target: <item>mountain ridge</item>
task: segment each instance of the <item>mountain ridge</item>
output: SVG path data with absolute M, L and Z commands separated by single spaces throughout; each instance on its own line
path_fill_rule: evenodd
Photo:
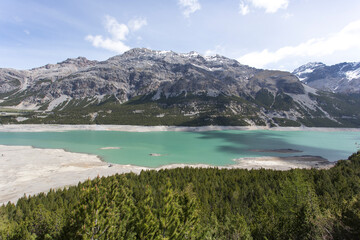
M 358 99 L 323 93 L 304 84 L 295 75 L 283 71 L 258 69 L 241 64 L 237 61 L 220 55 L 204 56 L 196 52 L 180 53 L 169 51 L 158 51 L 142 48 L 136 48 L 102 61 L 93 61 L 80 57 L 27 70 L 0 69 L 0 107 L 4 109 L 14 109 L 18 111 L 31 110 L 31 113 L 13 116 L 5 112 L 0 120 L 4 123 L 81 123 L 120 124 L 209 125 L 213 124 L 232 125 L 261 125 L 276 126 L 281 125 L 304 126 L 357 126 L 358 115 L 353 113 L 350 107 L 338 107 L 354 100 L 356 104 Z
M 329 66 L 322 63 L 314 62 L 316 63 L 309 63 L 301 66 L 293 71 L 292 73 L 298 77 L 303 82 L 309 86 L 314 88 L 332 92 L 337 93 L 343 93 L 347 94 L 360 93 L 360 62 L 345 62 L 332 65 Z

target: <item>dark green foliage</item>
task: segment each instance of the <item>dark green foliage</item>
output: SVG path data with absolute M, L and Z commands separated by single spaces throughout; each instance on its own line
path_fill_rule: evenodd
M 172 97 L 161 96 L 157 101 L 153 99 L 155 93 L 147 95 L 137 96 L 124 103 L 120 103 L 114 96 L 107 96 L 100 102 L 95 98 L 73 99 L 62 103 L 50 112 L 33 111 L 29 112 L 19 112 L 19 116 L 25 117 L 29 119 L 20 123 L 24 124 L 106 124 L 155 126 L 153 125 L 192 126 L 223 125 L 232 126 L 246 126 L 250 124 L 249 120 L 260 126 L 268 125 L 273 126 L 298 126 L 302 124 L 309 127 L 360 127 L 360 111 L 356 111 L 360 105 L 360 94 L 344 95 L 320 92 L 316 95 L 309 93 L 310 98 L 316 101 L 318 107 L 306 107 L 296 101 L 285 91 L 271 92 L 264 87 L 253 95 L 235 96 L 219 95 L 215 97 L 208 96 L 206 92 L 199 94 L 185 93 Z M 1 102 L 0 106 L 15 105 L 34 93 L 25 91 L 13 94 L 11 99 Z M 0 116 L 0 124 L 19 123 L 16 119 L 18 116 Z M 283 88 L 290 92 L 303 91 L 296 83 Z M 298 112 L 300 117 L 292 120 L 287 118 L 287 111 Z M 38 109 L 44 111 L 48 108 L 50 102 L 46 102 Z M 269 116 L 282 116 L 273 118 Z M 330 117 L 324 111 L 329 112 Z
M 283 91 L 287 93 L 302 94 L 304 94 L 305 93 L 303 85 L 298 81 L 292 82 L 287 81 L 287 79 L 278 79 L 277 82 L 276 86 Z
M 21 103 L 22 101 L 28 97 L 33 95 L 35 93 L 33 93 L 29 91 L 25 91 L 17 92 L 15 90 L 14 94 L 12 94 L 10 99 L 8 101 L 7 99 L 3 102 L 0 103 L 0 106 L 8 106 L 17 105 Z
M 160 236 L 164 239 L 179 239 L 180 232 L 179 227 L 180 229 L 180 207 L 178 203 L 178 196 L 174 192 L 171 186 L 170 180 L 167 180 L 166 185 L 164 191 L 164 201 L 161 207 L 159 215 L 160 229 Z
M 148 240 L 156 239 L 159 234 L 159 219 L 158 219 L 153 211 L 154 208 L 152 188 L 150 186 L 146 186 L 145 195 L 144 199 L 140 202 L 138 209 L 138 212 L 136 222 L 136 227 L 138 234 L 138 238 L 141 239 L 150 239 Z
M 339 122 L 336 122 L 327 118 L 323 117 L 315 117 L 313 118 L 300 118 L 298 119 L 300 123 L 304 124 L 305 126 L 312 127 L 332 127 L 337 128 L 335 127 L 340 127 Z M 351 126 L 345 125 L 349 127 Z
M 293 100 L 289 95 L 280 93 L 275 96 L 275 99 L 271 107 L 272 109 L 288 111 L 293 107 L 294 107 L 294 103 L 295 104 Z
M 18 93 L 18 89 L 15 89 L 15 90 L 8 92 L 4 93 L 0 93 L 0 98 L 2 99 L 10 96 L 16 93 L 17 91 Z
M 255 98 L 256 103 L 260 105 L 260 106 L 269 107 L 273 104 L 274 100 L 274 95 L 267 90 L 266 89 L 262 89 L 256 93 Z
M 300 125 L 300 123 L 296 122 L 296 121 L 285 118 L 273 118 L 273 121 L 280 126 L 287 127 L 299 127 Z
M 359 122 L 360 114 L 360 94 L 334 94 L 326 92 L 321 92 L 317 95 L 311 94 L 308 95 L 313 99 L 316 100 L 321 108 L 327 112 L 332 116 L 339 122 L 344 126 L 350 127 L 354 127 L 358 126 Z M 331 125 L 335 125 L 334 123 Z
M 257 170 L 220 170 L 215 168 L 203 169 L 188 168 L 156 171 L 143 171 L 140 175 L 130 174 L 116 175 L 105 178 L 97 178 L 63 190 L 52 191 L 32 197 L 22 197 L 16 205 L 8 203 L 0 208 L 0 239 L 360 239 L 360 151 L 346 160 L 338 161 L 335 167 L 328 170 L 302 170 L 298 169 L 289 171 Z

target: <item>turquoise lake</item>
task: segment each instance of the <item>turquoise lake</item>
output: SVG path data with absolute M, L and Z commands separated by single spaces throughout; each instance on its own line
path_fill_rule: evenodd
M 78 131 L 56 132 L 0 132 L 0 144 L 7 145 L 25 145 L 43 148 L 61 148 L 71 152 L 87 153 L 98 155 L 104 160 L 111 163 L 127 164 L 150 167 L 157 167 L 163 165 L 178 163 L 191 164 L 207 164 L 219 166 L 234 164 L 233 159 L 244 157 L 275 156 L 291 156 L 312 155 L 324 157 L 330 161 L 335 161 L 341 159 L 346 159 L 349 155 L 358 150 L 358 143 L 360 143 L 360 132 L 348 132 L 286 131 L 254 130 L 245 131 L 235 130 L 228 130 L 224 131 L 188 132 L 130 132 L 108 131 Z M 295 149 L 303 152 L 293 153 L 255 152 L 251 150 L 272 150 L 275 149 Z M 100 149 L 105 147 L 117 147 L 121 149 Z M 161 154 L 161 156 L 151 156 L 152 153 Z

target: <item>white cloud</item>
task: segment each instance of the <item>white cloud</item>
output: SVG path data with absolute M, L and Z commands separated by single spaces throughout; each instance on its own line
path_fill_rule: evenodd
M 254 6 L 254 7 L 259 8 L 264 8 L 267 14 L 268 13 L 274 13 L 278 11 L 280 9 L 285 9 L 288 7 L 289 1 L 290 0 L 250 0 Z
M 142 28 L 142 27 L 147 25 L 147 20 L 144 18 L 135 18 L 131 20 L 130 20 L 128 24 L 129 28 L 133 31 L 136 31 Z
M 312 57 L 329 56 L 337 52 L 344 51 L 352 49 L 360 49 L 360 20 L 349 23 L 347 26 L 346 26 L 340 31 L 325 38 L 317 38 L 311 39 L 307 41 L 296 46 L 286 46 L 272 52 L 267 49 L 259 52 L 259 51 L 249 53 L 239 58 L 238 61 L 244 64 L 257 67 L 263 67 L 271 63 L 275 63 L 287 58 L 294 57 Z
M 114 17 L 110 16 L 105 16 L 105 28 L 110 35 L 110 37 L 105 37 L 101 35 L 89 35 L 85 37 L 85 40 L 91 42 L 94 47 L 102 48 L 118 53 L 123 53 L 131 48 L 123 42 L 126 41 L 130 31 L 136 31 L 143 27 L 143 26 L 147 25 L 146 19 L 142 18 L 135 18 L 129 21 L 128 25 L 118 22 Z
M 115 18 L 110 16 L 106 16 L 105 26 L 108 32 L 112 35 L 115 40 L 125 40 L 129 32 L 129 28 L 124 24 L 119 24 Z
M 244 0 L 243 2 L 242 0 L 239 5 L 239 13 L 243 15 L 247 15 L 250 11 L 249 9 L 249 5 L 245 4 Z
M 240 14 L 245 15 L 249 13 L 250 11 L 250 5 L 253 7 L 257 8 L 261 8 L 265 9 L 265 12 L 268 13 L 274 13 L 278 11 L 280 9 L 285 9 L 288 7 L 289 1 L 290 0 L 241 0 L 240 3 Z
M 131 48 L 130 47 L 126 45 L 121 41 L 108 38 L 105 38 L 104 40 L 103 36 L 99 35 L 94 36 L 92 35 L 87 35 L 85 39 L 90 42 L 91 42 L 94 47 L 97 47 L 106 49 L 114 52 L 121 53 L 122 53 L 129 50 Z
M 189 18 L 190 14 L 191 14 L 201 9 L 201 6 L 198 0 L 178 0 L 178 4 L 179 4 L 183 12 L 182 12 L 185 17 L 188 18 Z
M 24 30 L 24 32 L 26 35 L 30 35 L 30 31 L 28 30 Z

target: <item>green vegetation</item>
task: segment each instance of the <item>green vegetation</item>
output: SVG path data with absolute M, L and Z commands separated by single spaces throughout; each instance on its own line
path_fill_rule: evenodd
M 333 123 L 329 125 L 338 125 L 340 124 L 349 127 L 359 127 L 360 111 L 358 111 L 360 104 L 360 94 L 334 94 L 326 92 L 322 92 L 317 95 L 309 94 L 310 97 L 318 102 L 319 106 L 331 115 L 338 123 Z M 316 122 L 317 121 L 313 122 L 317 125 Z
M 0 103 L 0 106 L 14 106 L 19 104 L 26 99 L 26 98 L 34 95 L 35 94 L 29 91 L 23 91 L 17 92 L 15 91 L 11 96 L 11 98 L 7 99 L 3 102 Z
M 273 118 L 273 121 L 280 126 L 287 127 L 299 127 L 301 126 L 300 123 L 296 122 L 296 121 L 285 118 Z
M 29 119 L 20 123 L 24 124 L 108 124 L 131 125 L 146 125 L 150 126 L 159 125 L 188 126 L 223 125 L 238 126 L 250 125 L 250 121 L 261 127 L 267 124 L 271 126 L 297 126 L 304 125 L 310 127 L 360 127 L 360 111 L 356 111 L 360 103 L 360 95 L 339 95 L 328 93 L 310 94 L 310 97 L 318 102 L 319 107 L 313 108 L 307 108 L 292 99 L 289 95 L 280 92 L 275 95 L 264 89 L 258 92 L 254 97 L 248 96 L 230 96 L 220 95 L 216 97 L 210 97 L 205 94 L 195 95 L 190 93 L 168 98 L 164 96 L 157 100 L 152 100 L 153 94 L 135 97 L 125 103 L 121 103 L 113 96 L 107 96 L 100 102 L 95 98 L 74 99 L 62 103 L 50 112 L 43 112 L 48 108 L 49 102 L 43 104 L 39 111 L 25 112 L 20 115 Z M 14 94 L 11 100 L 3 101 L 0 105 L 18 104 L 27 96 L 33 93 L 22 92 Z M 0 124 L 17 123 L 16 116 L 0 116 Z M 286 111 L 298 112 L 301 117 L 288 119 Z M 263 115 L 274 116 L 273 118 L 267 118 Z M 326 115 L 324 111 L 331 115 Z
M 255 96 L 255 100 L 258 105 L 263 106 L 266 108 L 269 107 L 267 108 L 271 107 L 271 106 L 274 101 L 274 95 L 267 90 L 265 89 L 261 89 L 261 90 L 257 92 Z
M 0 112 L 11 113 L 30 113 L 34 111 L 32 110 L 19 109 L 13 108 L 6 108 L 0 107 Z
M 18 93 L 18 89 L 15 89 L 15 90 L 3 93 L 0 93 L 0 99 L 5 99 L 10 96 L 16 93 L 17 91 Z
M 215 98 L 206 96 L 197 96 L 189 94 L 187 97 L 182 96 L 166 99 L 162 98 L 157 101 L 152 101 L 150 96 L 139 96 L 134 98 L 127 102 L 121 104 L 113 97 L 109 97 L 104 101 L 98 104 L 96 99 L 87 98 L 80 100 L 72 100 L 61 104 L 52 111 L 45 114 L 41 113 L 30 113 L 26 116 L 30 119 L 21 123 L 28 124 L 32 123 L 61 124 L 112 124 L 135 125 L 164 125 L 185 126 L 218 125 L 249 125 L 244 119 L 248 118 L 252 119 L 260 125 L 266 125 L 256 114 L 257 109 L 250 106 L 249 102 L 239 97 L 232 97 L 220 96 Z M 231 112 L 225 107 L 233 102 L 244 104 L 242 110 L 245 114 L 235 114 Z M 16 122 L 15 118 L 8 118 L 0 117 L 0 123 L 5 123 Z M 192 105 L 196 105 L 198 111 L 194 110 Z M 93 118 L 90 116 L 95 113 L 97 115 Z M 38 117 L 39 115 L 47 117 Z
M 298 169 L 289 171 L 257 170 L 244 170 L 194 169 L 190 168 L 154 171 L 143 171 L 140 175 L 130 174 L 117 175 L 105 178 L 98 178 L 61 190 L 52 190 L 46 194 L 21 198 L 16 205 L 9 203 L 0 208 L 0 239 L 213 239 L 357 239 L 360 235 L 360 151 L 345 160 L 339 161 L 336 166 L 328 170 L 302 170 Z

